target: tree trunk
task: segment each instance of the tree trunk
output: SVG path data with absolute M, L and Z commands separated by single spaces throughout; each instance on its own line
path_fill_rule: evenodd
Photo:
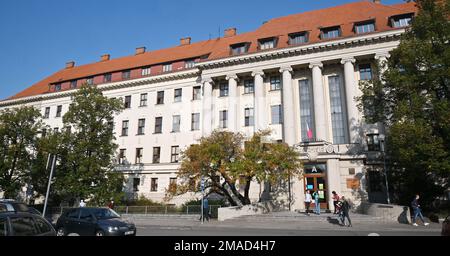
M 246 204 L 250 204 L 249 193 L 249 191 L 251 183 L 252 177 L 247 177 L 246 180 L 245 188 L 244 193 L 244 203 Z

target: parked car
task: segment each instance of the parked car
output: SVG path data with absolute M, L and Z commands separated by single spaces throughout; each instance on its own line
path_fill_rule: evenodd
M 31 214 L 29 207 L 25 204 L 12 199 L 0 199 L 0 212 L 30 212 Z
M 136 228 L 134 224 L 125 221 L 121 219 L 120 215 L 113 210 L 108 208 L 95 208 L 83 207 L 81 208 L 74 208 L 66 210 L 57 221 L 56 226 L 57 236 L 63 236 L 75 233 L 81 236 L 136 236 Z
M 444 221 L 443 220 L 442 229 L 442 233 L 441 231 L 442 236 L 450 236 L 450 214 L 449 217 L 448 215 Z
M 7 212 L 0 212 L 0 237 L 3 236 L 56 236 L 56 232 L 52 225 L 45 219 L 38 215 L 26 212 L 17 212 L 9 211 Z

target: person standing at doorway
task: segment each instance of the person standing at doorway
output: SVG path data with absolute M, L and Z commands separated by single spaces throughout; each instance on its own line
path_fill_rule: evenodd
M 307 215 L 309 216 L 310 214 L 309 215 L 309 210 L 312 199 L 312 197 L 310 193 L 310 190 L 306 190 L 305 198 L 306 214 Z
M 413 219 L 412 221 L 414 226 L 418 226 L 417 222 L 416 224 L 417 218 L 418 217 L 419 217 L 424 225 L 425 226 L 429 225 L 429 223 L 425 222 L 423 216 L 421 212 L 420 205 L 418 199 L 419 201 L 420 196 L 417 194 L 411 204 L 412 207 L 414 212 Z
M 332 195 L 334 196 L 332 196 L 334 208 L 334 214 L 337 214 L 338 210 L 337 207 L 337 203 L 338 203 L 340 198 L 338 194 L 334 191 L 332 191 Z
M 318 215 L 320 215 L 320 208 L 319 195 L 319 191 L 317 190 L 313 193 L 312 197 L 313 195 L 315 206 L 315 213 Z

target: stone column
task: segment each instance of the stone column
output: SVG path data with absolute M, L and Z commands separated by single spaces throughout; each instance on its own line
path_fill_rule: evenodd
M 266 119 L 267 112 L 266 114 L 265 97 L 265 90 L 264 83 L 263 79 L 264 73 L 262 70 L 258 70 L 251 73 L 254 78 L 254 91 L 255 103 L 254 107 L 255 111 L 254 110 L 255 116 L 255 131 L 267 129 L 268 127 Z
M 309 64 L 309 68 L 312 69 L 313 92 L 314 112 L 315 126 L 316 130 L 315 137 L 318 140 L 323 140 L 328 141 L 328 135 L 327 137 L 328 132 L 326 124 L 325 99 L 324 93 L 322 72 L 323 64 L 319 62 Z
M 284 142 L 289 145 L 293 145 L 296 143 L 295 138 L 295 134 L 296 128 L 295 130 L 294 99 L 294 92 L 292 84 L 292 73 L 290 73 L 294 70 L 290 66 L 280 67 L 280 73 L 282 73 L 282 92 L 283 114 L 283 132 Z
M 212 92 L 213 80 L 210 78 L 206 78 L 202 80 L 203 85 L 203 89 L 202 108 L 203 108 L 201 116 L 202 124 L 202 135 L 204 136 L 208 136 L 212 131 Z
M 237 84 L 238 78 L 236 74 L 230 74 L 226 76 L 226 80 L 228 80 L 229 91 L 228 100 L 228 127 L 231 132 L 237 132 L 238 130 L 238 123 L 237 119 L 238 113 L 237 111 L 238 107 L 238 101 L 239 97 L 237 88 Z
M 350 137 L 349 138 L 350 143 L 360 143 L 360 138 L 359 134 L 360 128 L 360 123 L 357 105 L 358 104 L 355 98 L 357 95 L 357 91 L 358 87 L 355 81 L 354 66 L 353 64 L 357 61 L 353 58 L 343 58 L 340 63 L 344 65 L 345 83 L 346 103 L 347 109 L 348 125 L 349 133 Z

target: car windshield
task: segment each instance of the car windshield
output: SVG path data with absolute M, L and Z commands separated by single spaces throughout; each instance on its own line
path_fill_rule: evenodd
M 110 209 L 104 208 L 101 208 L 97 209 L 92 209 L 92 212 L 97 219 L 105 219 L 116 218 L 120 218 L 120 215 L 118 214 L 114 211 Z

